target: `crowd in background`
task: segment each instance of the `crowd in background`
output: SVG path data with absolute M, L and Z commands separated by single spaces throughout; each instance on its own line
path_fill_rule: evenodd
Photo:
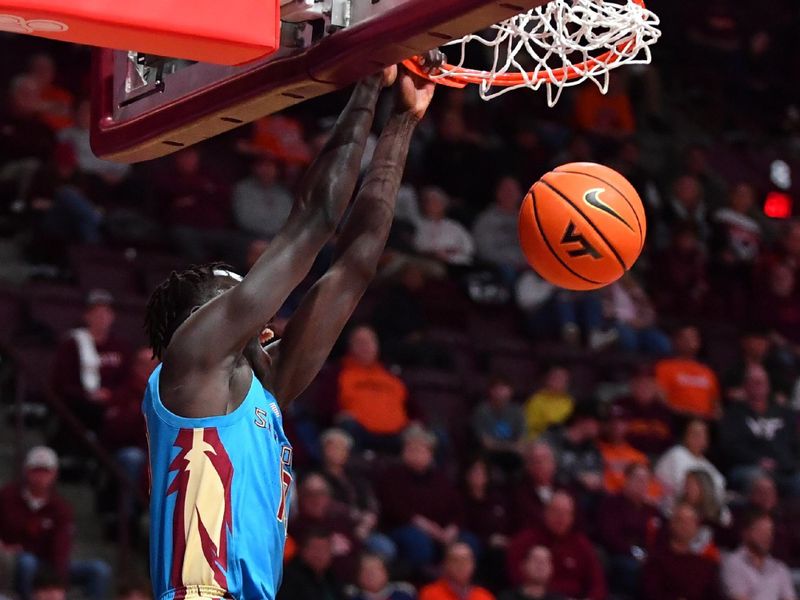
M 412 144 L 396 219 L 379 274 L 322 374 L 284 417 L 295 451 L 295 490 L 280 600 L 440 600 L 677 599 L 792 600 L 800 577 L 800 321 L 800 221 L 794 208 L 800 181 L 800 86 L 790 74 L 800 66 L 794 43 L 800 12 L 792 0 L 763 0 L 758 8 L 724 0 L 693 5 L 653 0 L 665 31 L 650 67 L 632 67 L 615 73 L 605 97 L 591 83 L 567 92 L 552 110 L 540 95 L 521 91 L 484 104 L 473 90 L 440 89 Z M 2 334 L 3 354 L 29 366 L 0 379 L 5 393 L 28 379 L 26 405 L 35 406 L 51 391 L 134 484 L 146 491 L 146 441 L 139 403 L 154 364 L 139 325 L 145 297 L 173 267 L 220 259 L 245 273 L 288 217 L 297 185 L 347 96 L 346 91 L 306 103 L 162 159 L 132 166 L 99 160 L 89 148 L 88 54 L 85 49 L 6 35 L 0 65 L 6 93 L 0 119 L 1 309 L 17 316 Z M 111 525 L 121 519 L 135 538 L 145 517 L 143 503 L 111 482 L 81 473 L 94 460 L 64 417 L 47 408 L 30 425 L 48 443 L 27 452 L 19 478 L 0 489 L 0 595 L 47 600 L 64 599 L 68 584 L 91 599 L 111 597 L 114 572 L 106 559 L 75 560 L 73 507 L 55 491 L 58 474 L 96 487 L 98 517 Z M 602 291 L 578 293 L 553 288 L 527 266 L 517 241 L 517 212 L 527 187 L 552 167 L 570 161 L 595 161 L 617 169 L 637 187 L 648 216 L 648 242 L 634 270 Z M 271 324 L 279 336 L 304 290 L 326 269 L 330 246 Z M 150 592 L 139 584 L 120 588 L 117 599 L 142 600 Z M 387 113 L 389 95 L 380 102 L 375 132 Z M 63 319 L 58 308 L 77 307 Z

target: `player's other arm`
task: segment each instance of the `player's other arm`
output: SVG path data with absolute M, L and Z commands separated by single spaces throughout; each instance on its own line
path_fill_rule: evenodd
M 288 324 L 275 359 L 273 393 L 284 406 L 303 391 L 319 371 L 359 300 L 375 274 L 387 240 L 394 214 L 395 204 L 413 131 L 432 99 L 434 84 L 400 69 L 395 87 L 397 96 L 394 110 L 380 137 L 373 159 L 339 239 L 333 264 L 328 271 L 309 291 Z
M 288 295 L 308 273 L 317 254 L 333 234 L 352 196 L 357 180 L 365 144 L 372 125 L 376 102 L 384 82 L 384 75 L 378 74 L 357 84 L 347 106 L 339 118 L 328 141 L 307 172 L 287 222 L 241 283 L 201 307 L 178 329 L 166 352 L 164 363 L 184 372 L 229 366 L 252 338 L 258 335 L 284 302 Z

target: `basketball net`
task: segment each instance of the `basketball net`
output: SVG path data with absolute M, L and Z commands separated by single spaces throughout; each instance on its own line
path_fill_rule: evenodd
M 610 70 L 626 64 L 648 64 L 651 60 L 650 46 L 660 38 L 659 17 L 645 7 L 643 0 L 553 0 L 544 5 L 492 26 L 487 30 L 450 42 L 446 46 L 460 46 L 460 60 L 455 64 L 444 64 L 438 69 L 424 75 L 438 83 L 455 87 L 477 84 L 482 98 L 487 101 L 514 89 L 527 88 L 534 90 L 546 87 L 549 107 L 555 105 L 565 87 L 577 85 L 589 79 L 605 94 L 608 90 Z M 479 70 L 465 67 L 468 45 L 473 42 L 483 45 L 489 53 L 491 65 L 490 70 Z M 405 62 L 415 72 L 423 74 L 417 58 Z

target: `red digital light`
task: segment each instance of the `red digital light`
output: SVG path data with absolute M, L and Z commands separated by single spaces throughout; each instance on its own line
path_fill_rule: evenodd
M 771 218 L 782 219 L 788 218 L 792 215 L 793 201 L 791 196 L 787 193 L 776 191 L 772 191 L 767 194 L 763 210 L 765 215 Z

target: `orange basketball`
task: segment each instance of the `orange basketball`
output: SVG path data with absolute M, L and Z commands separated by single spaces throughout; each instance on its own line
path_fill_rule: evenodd
M 622 175 L 607 167 L 592 163 L 570 163 L 558 167 L 545 175 L 531 187 L 522 204 L 519 219 L 519 236 L 523 250 L 530 264 L 543 278 L 560 287 L 576 290 L 596 289 L 614 282 L 630 269 L 642 251 L 646 232 L 645 214 L 640 198 L 632 185 Z

